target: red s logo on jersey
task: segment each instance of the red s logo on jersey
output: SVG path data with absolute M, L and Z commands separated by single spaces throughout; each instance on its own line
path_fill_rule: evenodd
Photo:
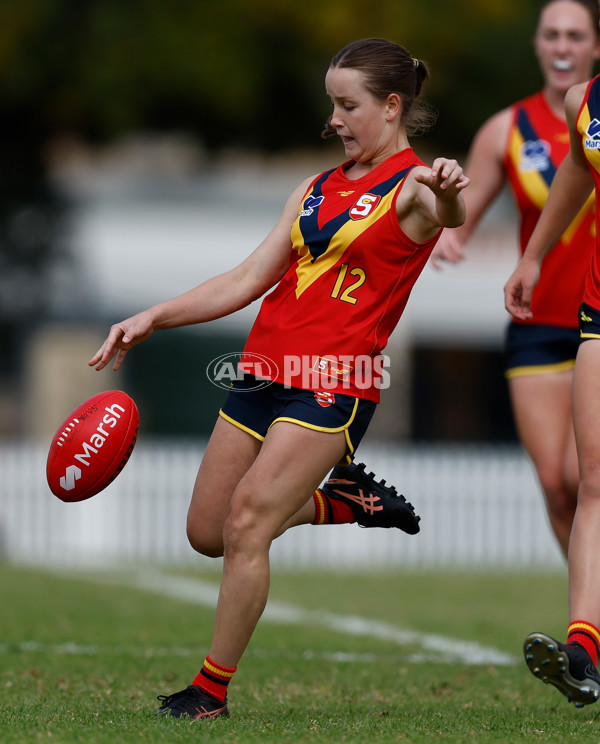
M 362 219 L 368 216 L 377 205 L 381 199 L 381 196 L 368 193 L 361 195 L 349 211 L 349 216 L 354 220 Z

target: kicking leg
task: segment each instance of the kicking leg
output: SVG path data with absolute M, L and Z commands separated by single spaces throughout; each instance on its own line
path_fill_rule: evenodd
M 233 492 L 258 455 L 262 445 L 261 441 L 219 416 L 198 472 L 188 513 L 187 524 L 188 539 L 195 550 L 210 557 L 223 556 L 223 529 L 229 510 Z M 397 527 L 410 534 L 416 534 L 419 530 L 420 517 L 416 515 L 413 508 L 394 487 L 377 480 L 373 473 L 366 473 L 364 464 L 363 465 L 336 466 L 323 486 L 316 489 L 278 531 L 277 537 L 293 526 L 308 524 L 336 524 L 356 522 L 365 527 Z
M 341 459 L 347 447 L 342 433 L 323 433 L 285 422 L 279 422 L 272 427 L 266 437 L 259 455 L 236 489 L 224 530 L 224 570 L 216 616 L 214 637 L 208 656 L 227 667 L 234 667 L 243 653 L 266 603 L 269 585 L 269 551 L 271 543 L 282 527 L 306 502 L 332 466 Z

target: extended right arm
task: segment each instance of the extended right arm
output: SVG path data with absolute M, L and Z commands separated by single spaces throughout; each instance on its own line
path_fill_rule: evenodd
M 281 279 L 289 266 L 290 236 L 291 227 L 297 216 L 300 201 L 312 179 L 307 179 L 291 195 L 276 225 L 263 242 L 241 263 L 231 270 L 207 280 L 198 286 L 181 295 L 156 305 L 112 326 L 107 339 L 88 363 L 99 371 L 105 367 L 116 354 L 114 369 L 119 369 L 128 350 L 145 340 L 156 330 L 173 328 L 206 322 L 231 314 L 256 300 Z

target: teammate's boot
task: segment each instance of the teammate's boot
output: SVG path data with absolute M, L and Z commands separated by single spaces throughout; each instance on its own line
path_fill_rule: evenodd
M 409 534 L 418 534 L 420 517 L 416 515 L 413 506 L 392 486 L 386 485 L 384 480 L 377 482 L 374 473 L 366 473 L 364 464 L 353 463 L 347 466 L 336 466 L 320 490 L 330 498 L 345 502 L 350 506 L 356 522 L 363 527 L 371 527 L 398 528 Z
M 156 715 L 164 715 L 178 718 L 186 716 L 196 719 L 212 719 L 223 716 L 228 718 L 227 698 L 223 703 L 213 697 L 197 686 L 190 685 L 185 689 L 170 695 L 161 695 L 157 697 L 162 703 Z
M 553 685 L 572 702 L 578 707 L 597 702 L 600 695 L 600 676 L 597 669 L 587 651 L 577 642 L 563 644 L 543 633 L 535 632 L 528 635 L 523 646 L 525 660 L 530 671 L 545 683 Z

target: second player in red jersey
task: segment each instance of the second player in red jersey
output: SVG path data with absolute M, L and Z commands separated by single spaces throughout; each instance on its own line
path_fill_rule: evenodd
M 544 262 L 539 283 L 534 292 L 532 317 L 525 320 L 513 318 L 507 325 L 505 348 L 505 369 L 518 436 L 534 464 L 544 495 L 550 522 L 563 554 L 567 554 L 576 503 L 579 474 L 572 420 L 572 390 L 573 370 L 580 340 L 577 314 L 595 237 L 594 197 L 591 193 Z M 477 132 L 467 160 L 466 170 L 472 182 L 465 195 L 467 219 L 459 230 L 445 231 L 433 252 L 435 262 L 446 259 L 453 262 L 463 257 L 462 247 L 506 182 L 510 186 L 520 218 L 520 250 L 522 254 L 538 221 L 556 171 L 569 152 L 569 132 L 564 111 L 565 95 L 571 86 L 588 80 L 600 53 L 598 3 L 594 0 L 546 0 L 542 5 L 535 36 L 535 51 L 544 79 L 543 90 L 495 114 Z
M 512 120 L 506 148 L 505 166 L 507 179 L 520 215 L 520 249 L 522 254 L 536 225 L 547 198 L 549 189 L 557 169 L 569 151 L 568 127 L 564 118 L 552 110 L 543 91 L 512 105 Z M 577 329 L 577 311 L 582 298 L 584 281 L 589 265 L 595 234 L 595 198 L 592 192 L 585 204 L 544 263 L 542 275 L 536 288 L 532 308 L 534 317 L 529 321 L 516 321 Z

